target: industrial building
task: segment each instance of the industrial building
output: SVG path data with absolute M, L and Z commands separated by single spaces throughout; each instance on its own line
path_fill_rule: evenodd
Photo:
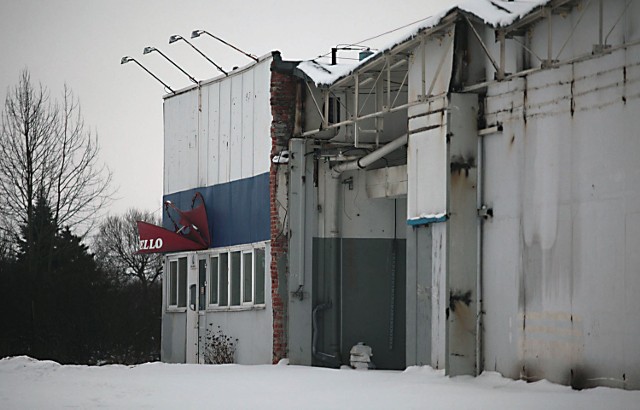
M 174 362 L 201 362 L 207 325 L 237 339 L 237 363 L 270 363 L 286 357 L 293 364 L 335 367 L 349 363 L 350 349 L 361 341 L 372 348 L 372 368 L 401 369 L 411 365 L 431 365 L 455 376 L 493 370 L 515 379 L 554 381 L 579 388 L 599 385 L 640 389 L 640 353 L 635 346 L 640 337 L 640 145 L 640 3 L 630 0 L 595 1 L 559 0 L 505 1 L 476 0 L 445 9 L 405 32 L 387 47 L 365 54 L 358 64 L 329 64 L 316 61 L 286 62 L 275 51 L 246 67 L 164 97 L 165 139 L 164 199 L 184 211 L 192 208 L 198 192 L 206 209 L 210 242 L 206 249 L 167 253 L 164 274 L 162 360 Z

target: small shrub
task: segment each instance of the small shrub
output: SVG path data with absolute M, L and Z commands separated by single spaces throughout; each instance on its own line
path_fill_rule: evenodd
M 231 337 L 223 333 L 219 325 L 217 327 L 217 331 L 213 331 L 212 327 L 207 327 L 204 346 L 204 360 L 205 364 L 230 364 L 235 362 L 234 358 L 238 340 Z

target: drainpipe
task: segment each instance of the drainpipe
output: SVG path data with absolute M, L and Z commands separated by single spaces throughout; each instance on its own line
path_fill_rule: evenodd
M 330 216 L 325 220 L 326 224 L 326 230 L 325 235 L 328 232 L 330 238 L 336 238 L 337 242 L 332 250 L 332 259 L 334 263 L 333 277 L 331 278 L 332 286 L 330 296 L 330 303 L 333 303 L 333 308 L 331 314 L 334 325 L 334 330 L 332 344 L 332 354 L 340 361 L 341 331 L 341 313 L 342 309 L 341 296 L 341 278 L 342 266 L 341 262 L 342 246 L 339 218 L 340 218 L 341 190 L 340 180 L 332 176 L 326 179 L 326 191 L 334 197 L 335 202 L 333 210 L 329 214 Z
M 352 170 L 363 169 L 390 153 L 407 144 L 409 135 L 405 134 L 400 137 L 392 141 L 375 151 L 357 160 L 336 165 L 332 170 L 332 175 L 334 178 L 338 178 L 342 172 Z
M 482 319 L 483 311 L 483 302 L 482 286 L 483 282 L 482 261 L 482 242 L 484 218 L 479 216 L 477 217 L 477 266 L 476 277 L 477 281 L 476 326 L 476 375 L 478 375 L 483 371 L 482 346 L 482 335 L 483 323 Z M 483 163 L 484 151 L 483 136 L 478 137 L 477 156 L 477 189 L 476 193 L 477 205 L 478 210 L 482 209 L 483 205 Z

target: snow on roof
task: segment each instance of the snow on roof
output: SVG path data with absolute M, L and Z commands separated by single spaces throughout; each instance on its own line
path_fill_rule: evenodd
M 354 72 L 360 67 L 375 59 L 382 54 L 398 45 L 414 38 L 422 31 L 438 26 L 444 18 L 454 12 L 459 11 L 476 16 L 486 24 L 495 28 L 508 26 L 536 9 L 545 5 L 552 0 L 516 0 L 512 1 L 500 0 L 468 0 L 447 8 L 425 19 L 419 24 L 370 56 L 355 64 L 343 64 L 333 65 L 322 63 L 312 60 L 302 62 L 296 67 L 312 80 L 318 86 L 329 86 Z

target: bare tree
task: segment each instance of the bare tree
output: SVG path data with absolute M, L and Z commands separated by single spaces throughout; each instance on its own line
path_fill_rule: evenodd
M 88 230 L 92 221 L 111 196 L 110 186 L 111 174 L 107 168 L 99 163 L 97 138 L 85 129 L 78 101 L 66 85 L 60 103 L 50 101 L 48 90 L 41 85 L 34 87 L 29 72 L 25 68 L 20 75 L 18 84 L 8 90 L 0 121 L 0 229 L 4 238 L 12 238 L 13 252 L 22 253 L 19 259 L 24 263 L 21 271 L 27 279 L 26 301 L 29 306 L 30 347 L 42 345 L 46 338 L 41 328 L 46 322 L 44 296 L 51 292 L 51 276 L 56 249 L 55 240 L 42 242 L 38 238 L 48 235 L 54 237 L 65 228 L 79 231 L 81 227 Z M 38 209 L 50 211 L 51 218 L 39 216 Z
M 107 271 L 114 273 L 126 281 L 131 280 L 138 280 L 145 290 L 156 281 L 162 272 L 162 254 L 135 254 L 139 247 L 139 240 L 136 221 L 143 221 L 159 225 L 161 220 L 150 212 L 130 208 L 123 216 L 109 216 L 101 223 L 94 239 L 92 248 L 95 252 L 96 260 L 101 267 Z
M 0 195 L 3 199 L 0 203 L 0 209 L 4 221 L 2 228 L 15 232 L 18 225 L 30 227 L 35 202 L 42 197 L 52 210 L 56 227 L 66 226 L 73 229 L 91 221 L 110 198 L 111 172 L 99 163 L 99 149 L 96 136 L 86 130 L 78 101 L 65 84 L 61 103 L 50 102 L 48 90 L 41 85 L 36 88 L 32 84 L 29 72 L 25 69 L 21 74 L 18 84 L 8 91 L 0 125 Z

